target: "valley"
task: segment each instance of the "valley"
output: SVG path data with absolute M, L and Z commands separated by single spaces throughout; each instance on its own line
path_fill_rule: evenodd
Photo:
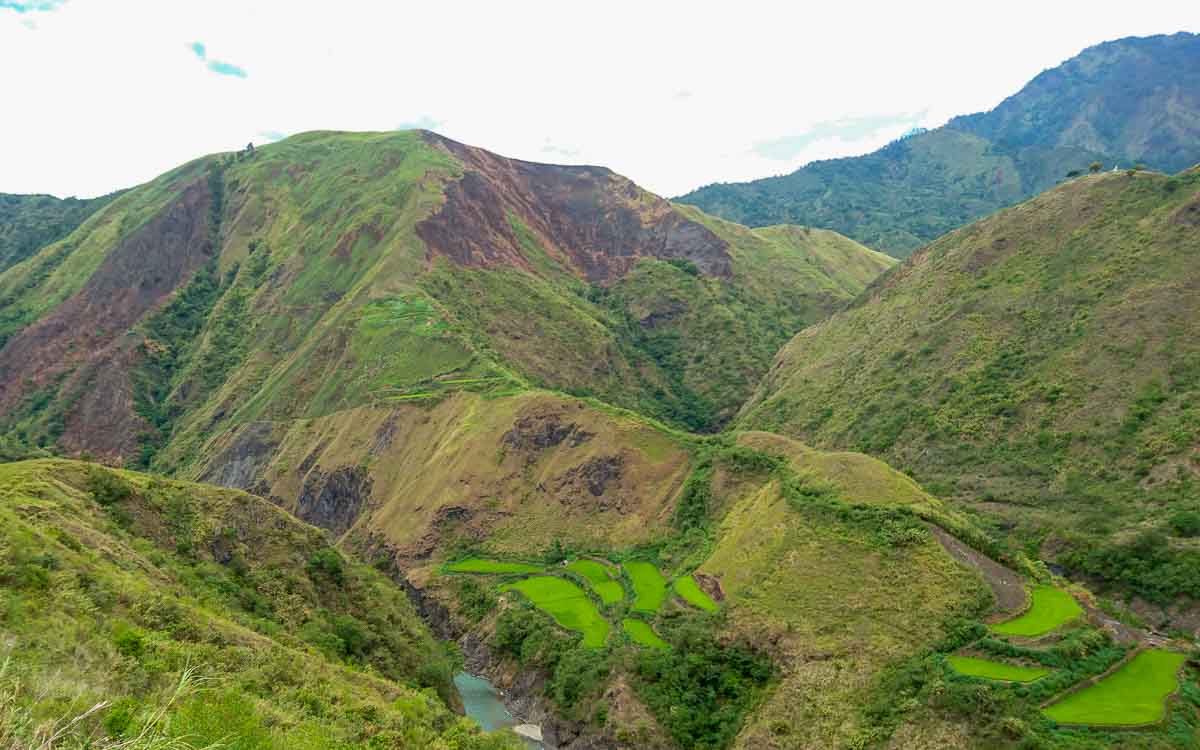
M 814 165 L 761 184 L 712 186 L 672 203 L 602 166 L 544 164 L 510 158 L 421 129 L 374 132 L 312 131 L 188 162 L 142 184 L 95 200 L 0 195 L 0 750 L 291 750 L 516 750 L 535 740 L 549 750 L 1182 749 L 1200 747 L 1200 348 L 1200 157 L 1194 153 L 1194 34 L 1101 44 L 1036 79 L 997 109 L 907 137 L 876 154 Z M 1120 157 L 1146 162 L 1113 172 L 1073 167 Z M 1170 81 L 1148 93 L 1129 83 L 1139 75 Z

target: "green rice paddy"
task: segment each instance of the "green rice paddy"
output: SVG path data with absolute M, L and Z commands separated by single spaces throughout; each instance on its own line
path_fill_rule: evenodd
M 582 633 L 584 646 L 594 648 L 604 647 L 610 628 L 609 623 L 600 613 L 589 597 L 578 585 L 566 579 L 553 576 L 535 576 L 518 582 L 502 586 L 501 591 L 516 590 L 523 594 L 536 606 L 551 615 L 560 626 Z
M 651 648 L 667 650 L 670 646 L 657 635 L 647 623 L 637 619 L 627 618 L 622 621 L 622 627 L 625 633 L 637 644 Z
M 1004 635 L 1031 637 L 1041 636 L 1080 616 L 1084 611 L 1068 592 L 1049 586 L 1038 586 L 1033 589 L 1031 607 L 1023 614 L 1011 620 L 990 626 L 992 631 Z
M 579 559 L 567 565 L 566 569 L 583 577 L 600 598 L 604 604 L 613 604 L 624 599 L 625 593 L 620 581 L 613 579 L 608 566 L 593 560 Z
M 543 567 L 523 563 L 505 562 L 476 558 L 469 558 L 449 565 L 446 569 L 451 572 L 466 573 L 501 574 L 526 574 L 543 572 Z
M 718 606 L 698 585 L 691 575 L 679 577 L 674 583 L 674 589 L 677 594 L 691 605 L 706 611 L 716 611 Z
M 1095 684 L 1066 697 L 1043 710 L 1046 716 L 1060 723 L 1117 726 L 1137 726 L 1159 721 L 1165 716 L 1165 701 L 1178 687 L 1177 672 L 1187 659 L 1185 655 L 1158 649 L 1142 651 L 1114 673 Z
M 1049 674 L 1051 670 L 1043 668 L 1034 668 L 1012 665 L 978 658 L 962 656 L 948 656 L 947 660 L 951 667 L 957 672 L 964 675 L 1008 682 L 1032 682 Z
M 666 582 L 660 571 L 651 563 L 639 561 L 630 561 L 622 565 L 633 583 L 635 598 L 633 605 L 633 610 L 650 613 L 658 612 L 666 598 Z

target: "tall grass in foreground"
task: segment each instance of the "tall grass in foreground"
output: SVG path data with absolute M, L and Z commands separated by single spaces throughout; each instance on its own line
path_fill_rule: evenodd
M 97 718 L 113 706 L 111 701 L 103 700 L 82 711 L 72 711 L 56 719 L 37 719 L 29 706 L 38 703 L 44 696 L 18 678 L 9 676 L 10 659 L 6 659 L 0 667 L 0 750 L 135 750 L 218 750 L 223 744 L 215 743 L 198 746 L 189 743 L 186 738 L 171 737 L 165 731 L 166 717 L 171 708 L 184 698 L 198 691 L 206 680 L 198 675 L 193 667 L 183 671 L 170 696 L 138 726 L 129 727 L 126 738 L 117 739 L 101 736 L 103 732 L 97 729 Z

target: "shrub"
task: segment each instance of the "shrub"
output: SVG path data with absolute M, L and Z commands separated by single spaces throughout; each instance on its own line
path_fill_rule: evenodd
M 344 580 L 343 562 L 341 556 L 334 548 L 324 547 L 313 554 L 305 568 L 310 578 L 326 578 L 340 585 Z
M 128 499 L 132 494 L 132 487 L 115 473 L 104 469 L 93 468 L 88 472 L 87 489 L 95 501 L 102 506 L 110 506 Z
M 118 653 L 131 658 L 137 658 L 144 652 L 145 644 L 145 638 L 140 630 L 126 623 L 118 623 L 114 628 L 113 643 Z
M 477 623 L 495 609 L 497 602 L 496 598 L 489 589 L 470 577 L 464 577 L 459 580 L 457 589 L 459 612 L 472 623 Z
M 1181 537 L 1193 537 L 1200 536 L 1200 512 L 1192 511 L 1182 511 L 1173 515 L 1170 521 L 1171 528 L 1175 534 Z
M 110 707 L 105 715 L 102 723 L 106 733 L 112 738 L 123 738 L 132 725 L 137 708 L 137 703 L 130 699 L 122 699 L 117 701 Z

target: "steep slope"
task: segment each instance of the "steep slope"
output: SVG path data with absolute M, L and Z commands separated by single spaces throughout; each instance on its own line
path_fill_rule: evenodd
M 908 471 L 939 494 L 973 502 L 1034 551 L 1076 572 L 1123 583 L 1144 597 L 1167 601 L 1181 593 L 1200 599 L 1200 550 L 1196 550 L 1197 478 L 1200 473 L 1200 347 L 1194 334 L 1200 311 L 1200 169 L 1172 177 L 1144 172 L 1083 177 L 939 239 L 871 287 L 853 307 L 800 333 L 782 352 L 739 419 L 742 426 L 783 432 L 823 446 L 840 446 L 872 453 Z
M 28 195 L 0 194 L 0 272 L 32 255 L 43 247 L 60 239 L 73 231 L 90 216 L 113 199 L 115 194 L 92 199 L 81 199 L 73 198 L 61 199 L 46 195 Z
M 1071 171 L 1086 171 L 1092 161 L 1131 167 L 1138 163 L 1173 174 L 1200 161 L 1200 35 L 1181 33 L 1170 36 L 1122 39 L 1089 48 L 1067 62 L 1040 75 L 992 111 L 955 118 L 941 128 L 908 136 L 866 156 L 814 162 L 787 176 L 704 187 L 678 199 L 708 212 L 753 226 L 789 221 L 829 228 L 901 258 L 948 231 L 1049 188 Z
M 0 275 L 0 404 L 6 425 L 32 442 L 149 464 L 167 443 L 207 436 L 249 421 L 321 417 L 356 406 L 436 398 L 460 390 L 512 393 L 537 385 L 598 397 L 697 429 L 712 429 L 730 418 L 785 338 L 848 301 L 892 261 L 831 233 L 790 227 L 753 231 L 673 206 L 603 168 L 548 166 L 512 161 L 420 131 L 380 134 L 308 133 L 252 152 L 201 159 L 120 196 L 77 231 Z
M 4 665 L 0 672 L 0 732 L 6 748 L 67 748 L 235 747 L 250 749 L 442 747 L 461 750 L 517 748 L 516 738 L 485 737 L 443 703 L 457 700 L 450 683 L 451 660 L 429 633 L 400 589 L 374 570 L 346 559 L 328 544 L 322 532 L 246 493 L 111 470 L 81 462 L 45 460 L 0 465 L 0 622 Z
M 702 441 L 692 447 L 692 472 L 679 493 L 658 499 L 661 511 L 648 533 L 631 523 L 621 535 L 613 517 L 565 523 L 563 536 L 543 534 L 546 523 L 536 509 L 502 502 L 494 507 L 502 519 L 494 533 L 463 511 L 463 523 L 445 525 L 429 559 L 418 560 L 394 550 L 393 557 L 446 634 L 458 638 L 471 667 L 488 674 L 542 722 L 548 736 L 562 747 L 599 747 L 690 748 L 828 747 L 891 734 L 864 711 L 888 665 L 932 651 L 959 619 L 987 612 L 991 599 L 975 572 L 956 564 L 919 520 L 926 517 L 955 528 L 962 521 L 908 478 L 862 454 L 819 452 L 777 435 L 748 433 Z M 716 615 L 705 615 L 670 595 L 660 612 L 638 615 L 670 644 L 670 651 L 655 655 L 615 631 L 601 650 L 589 649 L 558 631 L 511 595 L 497 594 L 505 575 L 455 575 L 439 563 L 465 557 L 533 562 L 554 573 L 560 561 L 577 558 L 648 561 L 670 579 L 692 573 L 720 603 Z M 615 623 L 629 615 L 629 603 L 619 601 L 600 610 Z M 532 465 L 535 477 L 565 451 L 568 440 Z M 770 665 L 772 680 L 739 671 L 745 665 Z M 392 527 L 384 535 L 402 540 L 409 530 Z M 679 450 L 677 439 L 661 432 L 659 439 Z M 530 682 L 543 700 L 529 704 Z M 480 455 L 489 446 L 465 449 Z M 640 510 L 615 509 L 634 517 Z

